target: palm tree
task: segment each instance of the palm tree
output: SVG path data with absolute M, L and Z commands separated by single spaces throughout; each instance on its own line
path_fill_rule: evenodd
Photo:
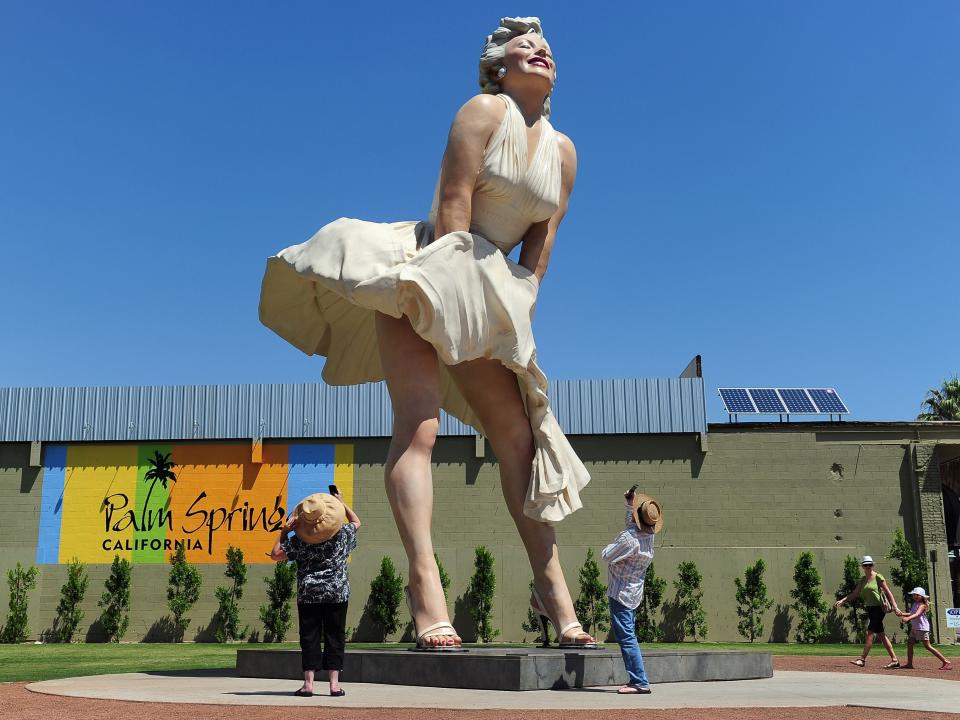
M 927 411 L 919 414 L 917 420 L 960 420 L 960 377 L 954 376 L 953 378 L 945 381 L 940 389 L 930 389 L 922 405 Z
M 144 481 L 153 481 L 154 485 L 159 480 L 166 490 L 168 481 L 177 482 L 176 474 L 172 470 L 176 465 L 170 459 L 170 453 L 164 454 L 156 450 L 153 457 L 148 459 L 147 461 L 151 468 L 144 476 Z

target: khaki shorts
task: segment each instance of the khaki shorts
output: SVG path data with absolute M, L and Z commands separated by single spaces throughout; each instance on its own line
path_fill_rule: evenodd
M 909 637 L 913 640 L 921 643 L 925 642 L 929 640 L 929 631 L 925 631 L 917 629 L 911 629 Z

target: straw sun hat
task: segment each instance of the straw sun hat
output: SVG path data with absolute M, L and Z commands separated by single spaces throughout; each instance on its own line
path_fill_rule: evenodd
M 640 493 L 636 493 L 633 498 L 632 504 L 634 521 L 642 531 L 652 534 L 659 532 L 663 526 L 664 520 L 662 508 L 658 502 L 650 496 Z
M 345 522 L 345 514 L 344 505 L 332 495 L 325 493 L 315 493 L 305 498 L 295 507 L 294 514 L 298 520 L 293 530 L 304 543 L 315 544 L 323 542 L 334 536 L 341 528 Z

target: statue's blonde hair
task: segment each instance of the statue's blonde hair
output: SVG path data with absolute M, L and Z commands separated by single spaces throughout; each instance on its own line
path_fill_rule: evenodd
M 543 37 L 542 26 L 538 17 L 511 18 L 507 17 L 501 19 L 499 27 L 491 34 L 487 36 L 481 54 L 479 65 L 479 83 L 482 93 L 491 94 L 499 94 L 502 90 L 497 72 L 502 65 L 502 61 L 505 55 L 505 46 L 507 42 L 522 35 L 533 33 Z M 544 101 L 542 114 L 549 119 L 550 113 L 550 99 L 549 94 Z

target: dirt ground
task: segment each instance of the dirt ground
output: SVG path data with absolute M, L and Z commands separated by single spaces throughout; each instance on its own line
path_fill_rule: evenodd
M 774 670 L 825 672 L 862 673 L 884 674 L 894 673 L 899 676 L 920 677 L 960 681 L 960 658 L 946 658 L 953 663 L 953 669 L 949 671 L 939 671 L 940 662 L 928 654 L 914 656 L 914 669 L 901 669 L 887 670 L 882 667 L 890 661 L 885 653 L 873 653 L 868 657 L 867 666 L 862 669 L 849 663 L 858 656 L 843 657 L 837 656 L 822 657 L 818 656 L 774 656 Z M 905 657 L 900 657 L 900 663 L 905 662 Z
M 349 709 L 298 707 L 275 708 L 250 706 L 206 705 L 142 703 L 62 697 L 29 692 L 23 683 L 0 684 L 0 718 L 24 720 L 86 720 L 91 717 L 100 720 L 128 720 L 132 717 L 162 717 L 166 720 L 235 720 L 239 712 L 245 720 L 440 720 L 447 718 L 458 720 L 598 720 L 636 720 L 638 711 L 517 711 L 495 710 L 457 711 L 413 709 Z M 643 720 L 862 720 L 908 720 L 957 718 L 952 714 L 841 707 L 718 709 L 698 708 L 643 711 Z M 916 671 L 882 670 L 882 660 L 879 656 L 864 669 L 849 665 L 849 659 L 840 657 L 776 657 L 774 663 L 777 670 L 877 673 L 890 672 L 942 679 L 960 680 L 960 671 L 938 672 L 938 661 L 927 656 L 915 659 Z M 637 697 L 638 710 L 643 708 L 643 697 Z

